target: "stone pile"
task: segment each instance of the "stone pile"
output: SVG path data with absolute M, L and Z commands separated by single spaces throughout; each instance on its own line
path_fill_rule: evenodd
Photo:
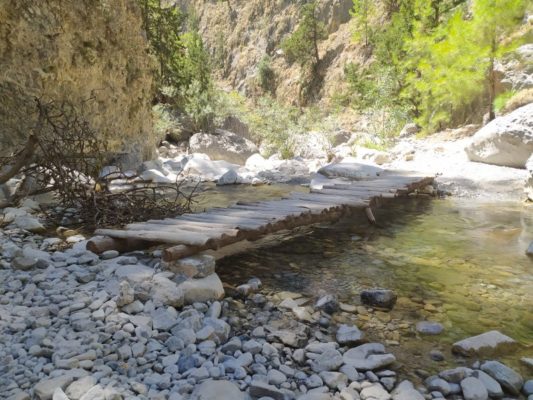
M 187 259 L 170 265 L 162 265 L 156 254 L 137 252 L 120 255 L 114 250 L 98 256 L 85 250 L 83 242 L 59 250 L 64 244 L 58 239 L 48 239 L 19 230 L 8 230 L 0 234 L 0 383 L 2 398 L 23 400 L 32 398 L 61 400 L 118 399 L 179 399 L 210 400 L 269 399 L 416 400 L 439 398 L 482 400 L 491 397 L 533 395 L 533 381 L 526 381 L 516 372 L 497 361 L 489 361 L 442 372 L 426 379 L 423 386 L 400 380 L 396 371 L 396 358 L 380 343 L 365 343 L 365 336 L 356 325 L 335 325 L 331 314 L 350 307 L 337 302 L 335 296 L 325 295 L 310 305 L 301 297 L 287 293 L 265 295 L 259 291 L 260 283 L 256 278 L 235 289 L 234 297 L 222 298 L 224 293 L 220 280 L 214 272 L 214 260 L 206 256 Z

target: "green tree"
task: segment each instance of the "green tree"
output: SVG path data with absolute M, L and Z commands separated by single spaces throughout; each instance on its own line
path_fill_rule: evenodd
M 193 128 L 199 130 L 209 130 L 212 125 L 214 103 L 216 102 L 216 91 L 212 80 L 211 69 L 211 61 L 198 30 L 199 21 L 192 9 L 186 14 L 182 13 L 177 5 L 165 6 L 162 0 L 139 0 L 143 14 L 143 25 L 153 54 L 159 62 L 158 79 L 158 88 L 160 95 L 168 102 L 172 102 L 175 108 L 185 113 L 193 124 Z
M 298 27 L 291 35 L 282 42 L 282 48 L 290 62 L 297 61 L 302 67 L 310 64 L 314 70 L 320 62 L 318 43 L 327 38 L 327 33 L 324 24 L 319 20 L 316 14 L 317 5 L 316 0 L 312 2 L 304 5 L 301 9 L 301 15 Z
M 353 7 L 350 11 L 350 14 L 356 23 L 354 34 L 354 37 L 357 41 L 362 40 L 367 47 L 372 43 L 375 30 L 373 19 L 375 18 L 377 9 L 375 0 L 353 0 Z
M 182 72 L 182 63 L 184 58 L 185 48 L 181 40 L 181 34 L 185 17 L 178 6 L 163 7 L 161 0 L 139 0 L 142 12 L 143 22 L 143 27 L 150 45 L 153 54 L 156 58 L 158 62 L 159 68 L 157 75 L 159 86 L 169 85 L 177 87 L 181 86 L 186 78 Z
M 524 15 L 526 8 L 526 0 L 475 0 L 472 7 L 473 18 L 472 23 L 475 43 L 480 47 L 482 57 L 488 59 L 487 75 L 489 91 L 489 119 L 494 119 L 494 103 L 496 96 L 496 89 L 495 60 L 511 50 L 516 46 L 516 42 L 505 39 L 521 21 Z
M 275 72 L 271 66 L 271 59 L 269 55 L 264 55 L 258 65 L 258 82 L 262 89 L 266 92 L 275 93 L 275 82 L 276 76 Z
M 513 48 L 513 43 L 505 38 L 521 20 L 525 11 L 525 0 L 474 0 L 468 18 L 461 9 L 456 10 L 448 21 L 438 26 L 429 33 L 422 29 L 416 31 L 410 43 L 411 57 L 417 61 L 416 68 L 410 75 L 411 94 L 419 96 L 420 104 L 419 123 L 430 131 L 443 128 L 450 123 L 455 115 L 488 92 L 488 109 L 490 119 L 494 117 L 493 105 L 495 98 L 495 80 L 494 66 L 495 60 Z

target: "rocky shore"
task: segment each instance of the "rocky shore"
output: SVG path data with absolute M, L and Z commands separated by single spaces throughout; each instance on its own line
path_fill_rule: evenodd
M 0 384 L 3 399 L 174 399 L 264 399 L 414 400 L 438 398 L 476 400 L 492 398 L 533 399 L 533 381 L 527 381 L 515 371 L 495 360 L 483 358 L 487 351 L 507 350 L 515 341 L 496 332 L 457 343 L 453 351 L 474 356 L 467 366 L 443 371 L 420 382 L 404 381 L 397 370 L 396 359 L 389 345 L 369 343 L 355 322 L 340 324 L 337 315 L 353 316 L 345 321 L 357 321 L 358 306 L 339 303 L 331 294 L 308 300 L 297 293 L 264 293 L 257 278 L 236 287 L 226 286 L 225 294 L 214 268 L 214 261 L 209 257 L 194 258 L 172 265 L 162 265 L 157 252 L 120 254 L 111 250 L 99 256 L 86 250 L 84 240 L 72 245 L 59 238 L 47 238 L 15 228 L 0 232 L 0 344 Z M 377 307 L 382 313 L 394 306 L 395 294 L 386 290 L 370 290 L 360 296 L 367 310 Z M 432 332 L 439 326 L 425 323 L 416 329 Z

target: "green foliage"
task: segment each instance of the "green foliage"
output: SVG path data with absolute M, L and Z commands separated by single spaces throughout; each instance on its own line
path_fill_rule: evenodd
M 271 66 L 271 59 L 267 54 L 261 60 L 258 65 L 258 78 L 259 84 L 264 91 L 274 94 L 275 90 L 275 78 L 276 80 L 275 72 Z
M 415 36 L 411 44 L 420 51 L 416 73 L 411 76 L 410 83 L 416 90 L 420 99 L 420 114 L 417 122 L 431 132 L 449 126 L 457 112 L 485 94 L 488 88 L 489 111 L 493 117 L 495 90 L 494 62 L 496 58 L 508 52 L 513 46 L 503 44 L 504 37 L 519 23 L 524 11 L 524 0 L 476 0 L 472 2 L 471 17 L 467 19 L 460 10 L 455 11 L 450 19 L 428 35 Z
M 298 62 L 302 67 L 306 66 L 310 66 L 314 69 L 320 61 L 318 49 L 318 43 L 328 37 L 324 24 L 317 19 L 316 12 L 317 3 L 314 1 L 302 6 L 300 20 L 298 27 L 291 35 L 282 42 L 282 48 L 286 56 L 290 62 Z
M 159 86 L 169 85 L 168 86 L 180 87 L 186 79 L 181 68 L 185 55 L 185 48 L 181 40 L 181 33 L 185 17 L 178 6 L 163 8 L 160 0 L 139 0 L 142 11 L 143 21 L 143 28 L 150 44 L 153 55 L 157 58 L 159 66 L 158 77 L 158 82 Z
M 487 97 L 492 112 L 495 93 L 494 61 L 517 45 L 507 38 L 519 23 L 525 12 L 525 0 L 473 0 L 469 3 L 464 0 L 381 0 L 381 4 L 364 0 L 354 0 L 352 13 L 357 29 L 355 39 L 369 45 L 372 50 L 372 61 L 364 65 L 352 64 L 345 67 L 345 74 L 351 93 L 349 98 L 353 106 L 371 115 L 380 115 L 382 110 L 387 115 L 398 115 L 398 122 L 406 118 L 413 119 L 429 133 L 460 121 L 464 116 L 460 114 L 475 102 Z M 385 9 L 385 15 L 379 15 L 379 10 Z M 385 17 L 386 22 L 378 24 Z
M 236 92 L 221 93 L 217 105 L 216 114 L 220 121 L 231 115 L 236 117 L 248 125 L 256 141 L 261 141 L 267 150 L 267 156 L 279 151 L 282 158 L 290 158 L 294 154 L 295 148 L 294 137 L 312 131 L 332 132 L 338 127 L 336 118 L 332 117 L 328 118 L 323 110 L 313 106 L 303 110 L 296 107 L 280 103 L 268 95 L 261 97 L 252 105 Z
M 191 10 L 186 14 L 182 13 L 178 5 L 163 6 L 161 0 L 139 0 L 143 14 L 143 24 L 152 52 L 158 61 L 159 67 L 157 83 L 160 94 L 165 100 L 187 115 L 193 124 L 193 128 L 197 130 L 209 130 L 212 126 L 214 104 L 216 100 L 216 94 L 211 75 L 211 62 L 198 30 L 198 18 Z
M 377 10 L 377 4 L 375 0 L 353 0 L 353 7 L 350 11 L 350 14 L 355 22 L 354 37 L 355 41 L 362 41 L 365 46 L 369 46 L 373 41 L 376 30 L 373 20 L 376 16 Z
M 509 100 L 514 97 L 517 93 L 516 91 L 512 90 L 511 90 L 503 93 L 502 93 L 495 98 L 494 103 L 494 112 L 498 113 L 502 111 L 506 106 Z

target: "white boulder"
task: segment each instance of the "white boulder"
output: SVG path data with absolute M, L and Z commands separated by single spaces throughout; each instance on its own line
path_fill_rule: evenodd
M 472 143 L 465 150 L 470 160 L 490 164 L 518 168 L 525 168 L 527 161 L 533 153 L 533 102 L 527 105 L 519 108 L 507 115 L 495 119 L 479 130 L 472 138 Z
M 206 153 L 212 160 L 223 160 L 241 165 L 243 165 L 251 155 L 258 152 L 258 148 L 254 143 L 247 139 L 225 130 L 217 129 L 214 134 L 202 133 L 197 133 L 190 138 L 189 144 L 191 152 Z

